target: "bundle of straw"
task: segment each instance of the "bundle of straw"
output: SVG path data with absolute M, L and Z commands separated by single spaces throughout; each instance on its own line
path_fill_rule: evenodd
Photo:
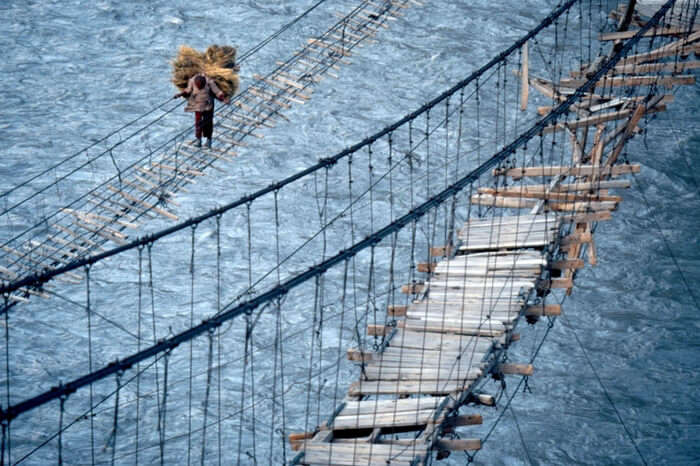
M 225 95 L 232 96 L 238 91 L 240 82 L 238 75 L 238 68 L 235 63 L 236 48 L 229 46 L 212 45 L 203 53 L 185 45 L 179 47 L 177 56 L 173 62 L 173 76 L 172 81 L 176 87 L 182 91 L 186 88 L 190 78 L 200 72 L 205 74 L 214 81 Z

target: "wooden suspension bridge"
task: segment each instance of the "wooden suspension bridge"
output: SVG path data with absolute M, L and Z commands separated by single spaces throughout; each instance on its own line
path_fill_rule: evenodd
M 481 424 L 483 420 L 480 414 L 459 414 L 460 408 L 470 404 L 495 405 L 494 396 L 474 390 L 485 377 L 501 378 L 508 375 L 532 376 L 535 368 L 528 362 L 507 364 L 502 357 L 506 349 L 521 338 L 516 329 L 521 320 L 561 315 L 561 305 L 543 303 L 553 288 L 572 293 L 577 270 L 597 264 L 594 234 L 596 223 L 609 220 L 623 198 L 609 191 L 630 188 L 630 180 L 619 178 L 640 172 L 640 165 L 618 162 L 628 140 L 642 130 L 639 125 L 646 116 L 664 110 L 673 100 L 673 94 L 650 93 L 640 97 L 595 94 L 595 89 L 648 86 L 671 90 L 678 86 L 695 84 L 695 76 L 682 73 L 700 66 L 697 61 L 681 61 L 681 57 L 700 53 L 700 29 L 668 25 L 644 33 L 645 37 L 674 36 L 676 40 L 645 53 L 625 57 L 596 83 L 593 91 L 584 93 L 582 100 L 570 108 L 575 119 L 544 127 L 544 133 L 563 131 L 568 134 L 573 149 L 569 165 L 500 168 L 493 171 L 493 177 L 507 177 L 517 184 L 506 187 L 481 187 L 471 198 L 472 204 L 494 208 L 529 209 L 528 214 L 519 213 L 466 222 L 458 232 L 459 244 L 431 248 L 430 255 L 442 258 L 417 266 L 428 278 L 423 282 L 404 285 L 402 291 L 417 298 L 408 306 L 391 306 L 386 313 L 396 319 L 396 326 L 368 325 L 367 334 L 387 337 L 379 352 L 350 347 L 346 356 L 359 364 L 360 379 L 350 385 L 344 400 L 330 417 L 313 431 L 289 435 L 292 448 L 302 452 L 294 460 L 300 465 L 405 465 L 430 464 L 436 451 L 438 459 L 448 457 L 451 452 L 480 450 L 480 438 L 452 438 L 456 428 Z M 522 81 L 522 108 L 526 110 L 530 88 L 557 102 L 565 101 L 601 63 L 594 63 L 571 72 L 571 77 L 554 82 L 529 75 L 526 43 L 520 70 L 514 70 Z M 632 29 L 601 36 L 601 40 L 621 44 L 641 31 Z M 554 107 L 539 107 L 536 111 L 545 116 Z M 617 19 L 625 16 L 625 8 L 610 14 Z M 592 144 L 587 145 L 588 131 L 594 132 Z M 568 234 L 563 234 L 565 224 L 574 225 Z M 645 23 L 635 14 L 638 27 Z M 534 178 L 543 184 L 525 183 Z
M 520 109 L 531 110 L 529 91 L 538 92 L 553 104 L 535 108 L 545 121 L 565 106 L 566 116 L 554 118 L 540 129 L 540 134 L 565 134 L 572 152 L 559 165 L 501 164 L 492 170 L 493 185 L 478 187 L 468 201 L 493 213 L 487 218 L 469 218 L 458 230 L 455 241 L 429 250 L 432 261 L 416 265 L 426 279 L 404 285 L 400 290 L 412 298 L 408 305 L 391 305 L 386 309 L 388 325 L 369 324 L 366 334 L 381 337 L 382 344 L 370 351 L 362 346 L 347 348 L 347 358 L 358 366 L 359 379 L 349 383 L 345 397 L 325 421 L 311 430 L 288 435 L 289 444 L 297 453 L 293 465 L 428 464 L 458 451 L 477 451 L 483 440 L 475 436 L 455 438 L 456 430 L 483 423 L 481 414 L 460 412 L 471 404 L 495 405 L 495 396 L 479 391 L 480 383 L 490 377 L 498 380 L 510 375 L 533 376 L 533 361 L 509 362 L 504 358 L 510 345 L 519 340 L 518 324 L 562 314 L 562 305 L 546 301 L 555 289 L 570 295 L 579 269 L 597 262 L 594 236 L 598 222 L 609 220 L 623 198 L 618 191 L 631 187 L 628 177 L 640 172 L 641 166 L 629 163 L 624 150 L 629 140 L 641 132 L 648 116 L 664 111 L 673 101 L 675 87 L 696 84 L 692 70 L 700 67 L 690 56 L 700 54 L 700 30 L 695 23 L 649 22 L 632 7 L 618 9 L 610 14 L 622 24 L 619 31 L 599 37 L 614 44 L 610 56 L 571 71 L 569 77 L 554 81 L 534 76 L 529 67 L 527 41 L 521 49 L 521 61 L 513 71 L 520 83 Z M 272 127 L 290 105 L 307 101 L 314 85 L 346 61 L 354 48 L 375 35 L 414 0 L 412 1 L 364 2 L 320 37 L 308 40 L 308 45 L 268 76 L 260 76 L 233 102 L 234 108 L 221 112 L 213 149 L 201 149 L 180 142 L 156 160 L 136 167 L 87 195 L 83 208 L 64 208 L 44 239 L 3 246 L 5 264 L 0 271 L 6 282 L 96 253 L 107 244 L 124 245 L 130 240 L 126 232 L 156 215 L 176 221 L 173 196 L 218 161 L 232 158 L 247 136 L 260 137 L 259 130 Z M 644 38 L 664 37 L 667 41 L 642 53 L 634 53 L 625 45 Z M 42 295 L 41 286 L 26 286 L 5 297 L 19 303 L 33 294 Z M 81 279 L 80 275 L 63 274 L 68 281 Z M 170 352 L 177 344 L 157 343 Z

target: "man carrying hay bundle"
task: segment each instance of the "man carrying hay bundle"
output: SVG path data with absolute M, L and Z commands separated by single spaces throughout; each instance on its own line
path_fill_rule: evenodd
M 239 69 L 235 62 L 236 49 L 228 46 L 220 47 L 213 44 L 202 54 L 189 47 L 181 46 L 177 57 L 173 64 L 173 83 L 182 91 L 173 97 L 186 97 L 188 101 L 185 112 L 195 112 L 195 145 L 200 148 L 202 135 L 207 138 L 207 147 L 211 147 L 211 140 L 213 129 L 214 97 L 227 104 L 238 89 L 239 85 L 238 73 Z

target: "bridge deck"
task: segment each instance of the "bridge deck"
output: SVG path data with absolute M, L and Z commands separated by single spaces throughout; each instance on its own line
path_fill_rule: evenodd
M 387 314 L 396 319 L 396 327 L 369 325 L 368 335 L 386 335 L 386 342 L 378 352 L 348 349 L 348 358 L 358 363 L 360 379 L 351 384 L 343 403 L 332 417 L 313 432 L 290 435 L 291 447 L 302 452 L 294 461 L 309 465 L 427 464 L 435 451 L 442 458 L 455 450 L 475 450 L 481 447 L 481 439 L 446 440 L 443 435 L 457 427 L 482 423 L 481 415 L 458 415 L 458 408 L 469 403 L 494 404 L 494 397 L 474 391 L 479 381 L 488 376 L 533 375 L 532 364 L 504 364 L 502 357 L 509 344 L 520 338 L 514 331 L 521 317 L 556 316 L 562 311 L 559 305 L 537 302 L 558 287 L 571 294 L 576 271 L 584 266 L 585 257 L 592 266 L 597 262 L 594 238 L 594 223 L 608 219 L 623 199 L 608 190 L 629 188 L 631 182 L 617 177 L 639 173 L 640 165 L 618 164 L 618 158 L 628 140 L 640 131 L 638 125 L 645 115 L 665 110 L 673 95 L 651 95 L 645 99 L 620 95 L 590 95 L 572 108 L 574 119 L 548 127 L 546 132 L 566 131 L 571 139 L 572 158 L 569 166 L 512 167 L 494 170 L 494 177 L 506 177 L 519 184 L 502 187 L 481 187 L 471 198 L 472 204 L 509 209 L 509 214 L 467 221 L 458 232 L 459 245 L 431 248 L 434 256 L 447 256 L 429 264 L 419 264 L 418 271 L 429 274 L 425 282 L 406 285 L 402 290 L 417 297 L 409 306 L 391 306 Z M 648 86 L 651 82 L 669 87 L 695 83 L 694 76 L 672 79 L 663 72 L 679 72 L 680 57 L 697 48 L 700 36 L 697 32 L 685 38 L 620 63 L 644 64 L 640 68 L 619 66 L 605 80 L 604 86 Z M 566 79 L 557 84 L 520 72 L 524 87 L 532 87 L 556 101 L 565 99 L 570 87 L 582 84 Z M 596 130 L 590 152 L 584 152 L 588 129 Z M 639 78 L 653 68 L 661 74 Z M 570 74 L 575 77 L 585 74 L 585 67 Z M 412 436 L 398 439 L 396 434 L 413 432 Z M 553 107 L 543 107 L 537 110 L 545 114 Z M 518 209 L 529 209 L 529 213 L 518 214 Z M 542 184 L 530 184 L 533 176 Z M 677 64 L 669 66 L 668 57 Z

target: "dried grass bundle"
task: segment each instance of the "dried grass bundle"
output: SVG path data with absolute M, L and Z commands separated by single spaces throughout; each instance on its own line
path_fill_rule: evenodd
M 238 91 L 240 82 L 238 75 L 238 69 L 235 63 L 236 48 L 229 46 L 212 45 L 203 53 L 183 44 L 179 49 L 177 56 L 173 62 L 173 74 L 172 81 L 176 87 L 182 91 L 187 87 L 188 82 L 191 77 L 201 72 L 213 79 L 224 94 L 231 97 Z

